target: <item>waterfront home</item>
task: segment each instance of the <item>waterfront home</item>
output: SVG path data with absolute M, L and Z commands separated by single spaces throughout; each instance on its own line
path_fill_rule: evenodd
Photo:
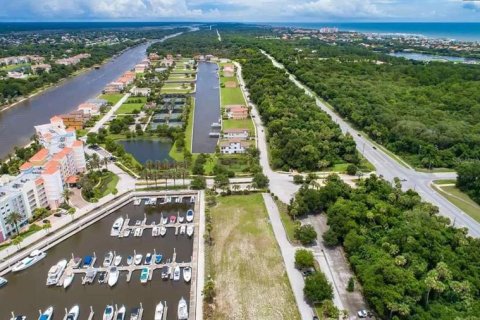
M 112 93 L 121 93 L 125 86 L 123 83 L 117 82 L 111 82 L 104 88 L 103 93 L 107 93 L 105 94 Z
M 223 137 L 226 139 L 236 139 L 247 140 L 249 136 L 249 131 L 248 129 L 240 128 L 235 128 L 233 129 L 225 129 L 223 132 Z
M 84 114 L 92 116 L 101 114 L 100 113 L 100 109 L 101 105 L 94 103 L 88 102 L 87 102 L 80 104 L 77 108 L 77 110 L 83 112 Z
M 9 71 L 7 74 L 7 77 L 14 79 L 23 79 L 27 78 L 27 75 L 22 72 L 13 71 Z
M 129 91 L 131 92 L 133 96 L 149 96 L 151 92 L 151 89 L 149 88 L 142 88 L 134 87 Z
M 75 130 L 79 130 L 84 128 L 85 123 L 90 119 L 92 114 L 90 113 L 86 113 L 82 110 L 76 110 L 66 114 L 64 114 L 59 116 L 63 121 L 66 127 L 70 128 L 74 128 Z
M 241 139 L 231 139 L 227 140 L 223 140 L 219 142 L 220 152 L 223 154 L 241 154 L 245 153 L 250 144 L 247 142 Z
M 49 64 L 36 64 L 31 66 L 31 69 L 34 74 L 38 74 L 40 72 L 44 72 L 49 73 L 51 69 L 51 65 Z
M 150 53 L 148 57 L 148 59 L 152 61 L 156 61 L 160 59 L 160 56 L 156 53 Z
M 89 58 L 91 55 L 87 53 L 83 53 L 85 54 L 79 54 L 75 56 L 67 58 L 58 59 L 54 62 L 57 64 L 69 66 L 67 65 L 74 65 L 79 63 L 82 59 Z
M 225 111 L 228 119 L 234 119 L 239 120 L 248 118 L 249 112 L 247 107 L 243 105 L 229 105 L 225 106 Z
M 135 65 L 134 69 L 135 73 L 144 73 L 145 71 L 148 67 L 148 65 L 144 63 L 139 64 Z
M 226 64 L 223 66 L 223 70 L 224 74 L 226 73 L 230 73 L 234 74 L 235 70 L 235 68 L 233 64 Z

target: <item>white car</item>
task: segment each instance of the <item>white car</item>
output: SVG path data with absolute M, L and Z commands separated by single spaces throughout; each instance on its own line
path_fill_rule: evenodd
M 367 318 L 368 314 L 368 311 L 366 310 L 361 310 L 357 312 L 357 316 L 360 318 Z

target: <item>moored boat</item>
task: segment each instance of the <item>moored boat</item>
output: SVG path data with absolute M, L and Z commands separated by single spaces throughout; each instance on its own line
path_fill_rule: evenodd
M 178 233 L 182 234 L 185 234 L 186 232 L 186 226 L 184 225 L 183 224 L 180 228 L 180 232 Z
M 75 269 L 79 268 L 82 262 L 82 258 L 78 257 L 76 257 L 73 259 L 72 268 Z
M 123 233 L 123 237 L 124 237 L 126 238 L 130 236 L 131 230 L 132 229 L 128 228 L 126 229 L 125 229 Z
M 48 286 L 55 285 L 57 284 L 67 265 L 67 261 L 68 260 L 65 259 L 61 260 L 55 265 L 51 267 L 48 273 L 46 284 Z
M 163 320 L 164 306 L 162 302 L 159 302 L 156 307 L 155 311 L 154 320 Z
M 113 256 L 114 256 L 112 251 L 109 251 L 105 256 L 103 261 L 103 265 L 104 267 L 108 267 L 111 266 L 111 265 L 113 261 Z
M 115 256 L 114 260 L 114 264 L 115 266 L 119 266 L 122 260 L 122 256 L 118 255 L 116 256 Z
M 125 318 L 126 309 L 124 305 L 123 304 L 117 312 L 117 315 L 116 320 L 124 320 Z
M 129 255 L 127 258 L 127 264 L 128 266 L 132 265 L 133 261 L 133 256 Z
M 120 218 L 117 218 L 112 226 L 111 231 L 111 236 L 117 236 L 119 235 L 124 222 L 124 218 L 122 217 L 118 217 Z
M 87 283 L 89 284 L 93 283 L 94 280 L 97 274 L 97 270 L 94 268 L 89 268 L 86 272 L 84 279 L 84 283 L 87 284 Z
M 178 221 L 179 223 L 183 223 L 185 219 L 185 216 L 183 216 L 179 214 L 178 215 Z
M 181 267 L 177 266 L 174 268 L 173 279 L 174 281 L 178 281 L 180 278 L 180 272 L 181 274 L 180 268 Z
M 0 288 L 4 286 L 8 283 L 8 280 L 4 279 L 6 278 L 0 277 Z
M 167 228 L 164 226 L 163 225 L 160 229 L 160 234 L 162 237 L 165 236 L 166 232 L 167 232 Z
M 136 254 L 134 258 L 134 264 L 136 265 L 140 265 L 142 261 L 142 256 L 143 258 L 142 254 Z
M 103 271 L 101 271 L 100 273 L 99 271 L 98 283 L 101 284 L 105 283 L 107 280 L 107 272 Z
M 192 270 L 191 267 L 186 267 L 184 268 L 183 269 L 183 275 L 184 281 L 188 283 L 189 282 L 191 281 Z
M 160 234 L 160 227 L 158 226 L 154 226 L 152 229 L 152 236 L 155 237 L 159 236 Z
M 150 271 L 151 270 L 147 267 L 144 267 L 141 272 L 140 278 L 140 282 L 144 284 L 145 283 L 147 283 L 149 277 Z
M 50 320 L 52 319 L 53 311 L 53 307 L 51 306 L 41 313 L 38 319 L 39 320 Z
M 193 235 L 194 231 L 194 226 L 192 225 L 188 225 L 186 230 L 186 234 L 190 237 Z
M 150 265 L 152 261 L 152 255 L 151 253 L 147 253 L 145 257 L 144 264 L 146 265 Z
M 177 316 L 179 320 L 187 320 L 188 318 L 188 309 L 186 301 L 183 297 L 179 300 L 178 307 Z
M 68 312 L 67 315 L 66 320 L 77 320 L 79 315 L 79 307 L 78 305 L 74 305 Z
M 160 264 L 163 258 L 163 255 L 161 254 L 156 254 L 155 257 L 155 264 Z
M 169 219 L 170 223 L 173 224 L 176 222 L 176 216 L 175 215 L 171 215 Z
M 169 268 L 168 266 L 164 266 L 162 269 L 161 275 L 162 279 L 168 279 L 169 273 Z
M 131 309 L 130 314 L 130 320 L 139 320 L 140 314 L 140 308 L 136 307 L 135 307 Z
M 114 315 L 114 310 L 112 305 L 107 305 L 104 311 L 103 316 L 103 320 L 112 320 Z
M 83 262 L 83 267 L 90 267 L 93 261 L 93 257 L 91 256 L 85 256 Z
M 186 218 L 187 222 L 192 222 L 194 217 L 194 213 L 192 209 L 189 209 L 186 214 Z
M 163 217 L 163 215 L 162 213 L 161 223 L 164 225 L 168 223 L 168 217 Z
M 26 320 L 26 316 L 22 315 L 15 315 L 12 311 L 12 318 L 11 316 L 10 320 Z
M 141 237 L 143 232 L 143 229 L 141 228 L 136 228 L 134 232 L 134 236 L 137 237 Z
M 109 270 L 108 281 L 108 285 L 111 287 L 113 287 L 117 282 L 119 278 L 119 270 L 115 267 L 111 267 Z
M 66 275 L 63 282 L 63 288 L 65 288 L 65 289 L 69 287 L 73 281 L 75 275 L 72 271 L 68 271 L 66 274 Z
M 29 256 L 23 259 L 17 263 L 12 267 L 12 272 L 18 272 L 30 267 L 39 261 L 46 257 L 46 252 L 44 252 L 39 250 L 35 250 L 31 252 Z

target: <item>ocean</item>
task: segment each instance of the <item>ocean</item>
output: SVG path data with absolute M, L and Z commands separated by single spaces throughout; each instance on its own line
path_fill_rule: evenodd
M 273 26 L 295 27 L 317 29 L 324 27 L 336 27 L 342 31 L 352 31 L 372 33 L 389 33 L 410 34 L 421 35 L 430 38 L 442 38 L 466 41 L 480 41 L 480 23 L 410 23 L 406 22 L 402 23 L 390 23 L 386 22 L 378 23 L 347 23 L 343 22 L 335 23 L 298 23 L 288 22 L 282 23 L 264 23 Z

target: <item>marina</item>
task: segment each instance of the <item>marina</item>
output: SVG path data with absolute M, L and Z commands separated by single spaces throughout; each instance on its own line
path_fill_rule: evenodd
M 181 228 L 178 217 L 184 216 L 183 225 L 190 225 L 195 229 L 198 223 L 197 213 L 198 205 L 194 197 L 171 196 L 165 197 L 162 205 L 158 199 L 155 204 L 146 204 L 145 198 L 133 198 L 124 206 L 46 251 L 47 255 L 26 270 L 14 273 L 10 272 L 3 276 L 8 283 L 0 292 L 0 319 L 12 319 L 12 311 L 15 316 L 23 315 L 30 319 L 37 319 L 40 311 L 52 306 L 56 315 L 55 319 L 66 319 L 72 307 L 78 305 L 79 309 L 79 319 L 102 319 L 106 304 L 114 306 L 114 319 L 118 319 L 115 312 L 125 306 L 125 313 L 120 315 L 120 319 L 156 319 L 156 308 L 161 301 L 164 306 L 162 320 L 177 319 L 177 307 L 182 297 L 186 300 L 188 311 L 194 310 L 195 293 L 190 290 L 195 281 L 196 255 L 193 251 L 195 237 L 177 234 L 173 230 Z M 112 227 L 121 216 L 124 220 L 120 230 L 126 230 L 128 226 L 147 230 L 139 237 L 127 237 L 111 236 Z M 151 237 L 153 227 L 150 221 L 156 221 L 159 226 L 162 222 L 162 217 L 175 216 L 175 225 L 172 224 L 163 237 Z M 68 261 L 56 285 L 46 286 L 48 271 L 64 259 Z M 186 213 L 190 208 L 194 214 L 193 222 L 187 222 Z M 118 274 L 110 286 L 108 282 L 111 273 Z M 111 266 L 104 266 L 104 261 L 107 256 Z M 133 263 L 140 255 L 140 264 Z M 142 312 L 136 310 L 142 304 Z M 194 320 L 194 312 L 188 316 Z M 25 301 L 36 301 L 26 305 Z M 11 299 L 20 296 L 24 299 Z

